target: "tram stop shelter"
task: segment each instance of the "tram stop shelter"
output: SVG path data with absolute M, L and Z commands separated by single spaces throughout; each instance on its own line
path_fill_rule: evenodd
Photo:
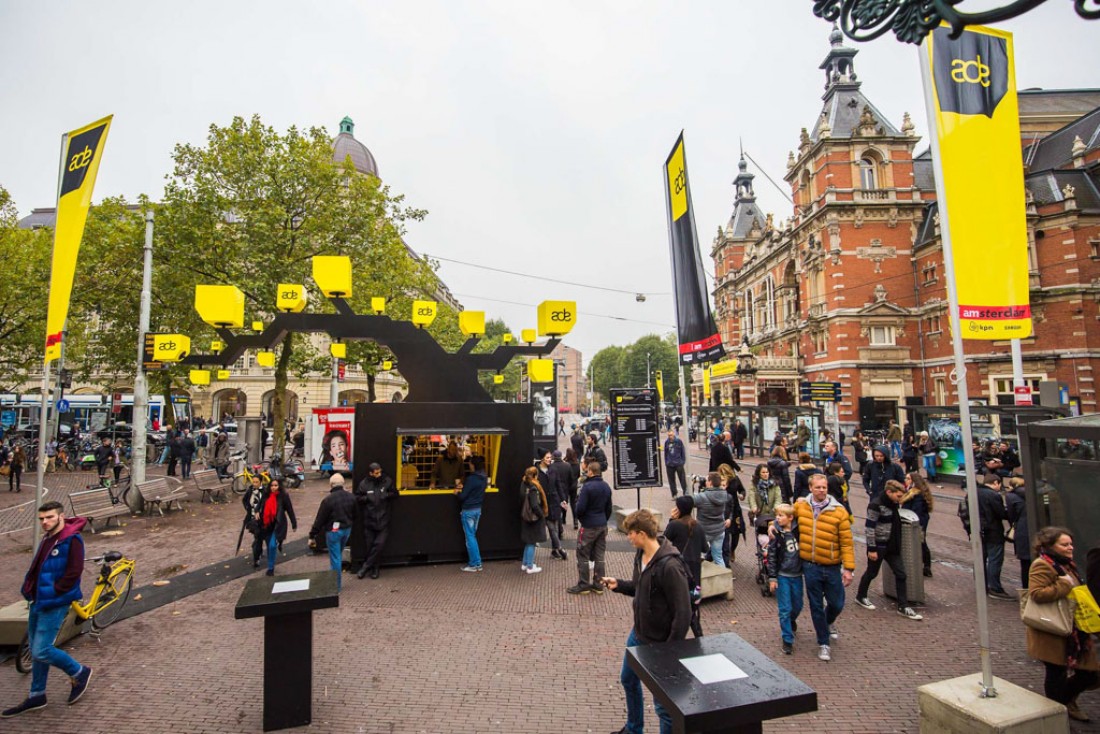
M 697 436 L 701 446 L 705 445 L 706 437 L 710 432 L 711 419 L 724 418 L 728 430 L 733 421 L 741 419 L 748 430 L 747 450 L 753 455 L 762 456 L 766 453 L 765 447 L 770 445 L 777 431 L 786 434 L 796 431 L 799 420 L 805 420 L 810 430 L 810 442 L 807 451 L 813 456 L 819 456 L 821 450 L 818 439 L 820 430 L 824 424 L 824 409 L 809 405 L 728 405 L 724 406 L 701 406 L 695 409 L 699 422 Z
M 1075 559 L 1079 568 L 1085 568 L 1085 556 L 1100 540 L 1100 446 L 1100 413 L 1082 416 L 1032 422 L 1020 426 L 1021 458 L 1026 486 L 1026 506 L 1029 533 L 1033 539 L 1039 529 L 1052 525 L 1068 528 L 1074 537 Z

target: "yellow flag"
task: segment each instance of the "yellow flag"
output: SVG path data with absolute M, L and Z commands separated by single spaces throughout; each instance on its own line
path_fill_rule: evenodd
M 1030 337 L 1031 333 L 1025 194 L 1012 38 L 1011 33 L 983 27 L 970 27 L 956 39 L 950 39 L 950 28 L 943 26 L 930 33 L 924 49 L 931 68 L 935 124 L 939 155 L 941 210 L 947 212 L 962 338 L 992 340 Z
M 113 115 L 66 134 L 63 145 L 49 293 L 45 351 L 45 363 L 60 357 L 62 334 L 67 316 L 78 255 L 102 152 Z

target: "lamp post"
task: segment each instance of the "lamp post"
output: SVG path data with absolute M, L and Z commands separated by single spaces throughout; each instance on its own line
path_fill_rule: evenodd
M 651 387 L 651 381 L 650 358 L 650 353 L 646 353 L 647 367 L 647 378 L 646 385 L 647 389 Z

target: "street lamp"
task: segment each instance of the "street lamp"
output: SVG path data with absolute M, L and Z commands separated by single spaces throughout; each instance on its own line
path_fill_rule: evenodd
M 646 353 L 647 365 L 647 381 L 646 386 L 648 390 L 651 386 L 650 360 L 650 353 Z

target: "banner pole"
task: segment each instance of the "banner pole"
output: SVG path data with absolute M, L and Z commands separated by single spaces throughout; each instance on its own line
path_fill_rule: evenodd
M 978 503 L 976 475 L 972 450 L 973 438 L 965 359 L 961 328 L 956 278 L 952 249 L 942 159 L 939 145 L 932 71 L 929 56 L 932 34 L 928 33 L 918 50 L 930 134 L 929 135 L 935 176 L 949 313 L 962 437 L 967 502 L 972 523 L 981 517 Z M 981 698 L 997 697 L 993 680 L 985 570 L 979 528 L 974 528 L 970 538 L 974 576 L 981 670 Z

